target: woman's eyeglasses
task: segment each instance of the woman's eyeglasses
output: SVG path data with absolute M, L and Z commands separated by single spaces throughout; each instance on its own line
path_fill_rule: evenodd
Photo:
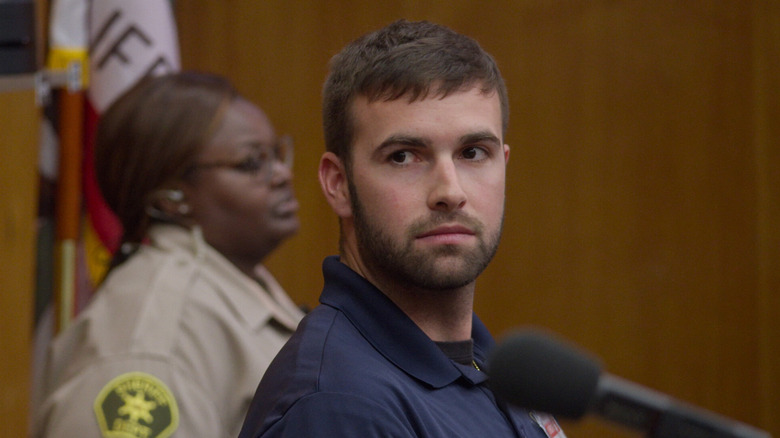
M 238 161 L 217 161 L 202 163 L 197 163 L 193 165 L 188 169 L 188 173 L 197 170 L 220 168 L 228 168 L 243 173 L 262 178 L 265 182 L 269 182 L 273 175 L 275 161 L 281 163 L 287 167 L 292 169 L 294 147 L 292 139 L 288 134 L 277 138 L 273 144 L 269 145 L 260 145 L 254 149 L 252 153 L 248 155 L 243 159 Z

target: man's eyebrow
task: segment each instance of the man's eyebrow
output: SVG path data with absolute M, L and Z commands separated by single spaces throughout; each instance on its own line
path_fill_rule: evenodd
M 484 143 L 485 142 L 492 143 L 497 146 L 501 146 L 501 141 L 496 135 L 489 131 L 477 131 L 479 132 L 470 133 L 460 137 L 460 144 Z
M 424 138 L 415 136 L 399 134 L 400 135 L 392 135 L 384 140 L 376 149 L 376 152 L 390 146 L 402 145 L 423 148 L 428 146 L 430 142 Z

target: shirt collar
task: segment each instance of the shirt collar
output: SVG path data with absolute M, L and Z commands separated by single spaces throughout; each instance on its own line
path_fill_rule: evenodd
M 372 345 L 376 349 L 390 361 L 410 375 L 434 388 L 441 388 L 462 377 L 473 384 L 479 384 L 488 379 L 486 375 L 472 367 L 457 364 L 448 358 L 436 345 L 412 320 L 385 295 L 368 281 L 341 262 L 337 256 L 330 256 L 323 263 L 323 274 L 326 282 L 319 302 L 323 304 L 339 309 Z M 472 328 L 475 360 L 484 365 L 485 354 L 492 346 L 493 340 L 483 323 L 474 314 Z
M 256 266 L 255 273 L 262 281 L 263 285 L 243 273 L 215 249 L 205 241 L 199 228 L 188 229 L 175 225 L 162 224 L 151 227 L 149 234 L 154 245 L 166 250 L 183 252 L 194 258 L 196 262 L 209 268 L 201 271 L 230 304 L 234 312 L 242 318 L 254 331 L 266 325 L 271 317 L 292 332 L 303 315 L 286 294 L 270 273 L 261 265 Z

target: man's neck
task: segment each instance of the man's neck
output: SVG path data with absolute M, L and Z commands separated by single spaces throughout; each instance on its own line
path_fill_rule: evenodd
M 467 290 L 462 289 L 449 291 L 415 291 L 411 297 L 409 293 L 396 293 L 392 290 L 379 289 L 384 293 L 409 316 L 428 337 L 437 342 L 453 342 L 471 339 L 473 299 L 473 285 Z M 419 295 L 427 295 L 424 300 Z
M 429 290 L 402 283 L 371 272 L 357 260 L 348 256 L 342 256 L 341 261 L 369 281 L 389 298 L 408 316 L 413 320 L 424 333 L 434 341 L 441 342 L 450 342 L 467 340 L 471 337 L 474 289 L 474 282 L 459 288 L 446 290 Z

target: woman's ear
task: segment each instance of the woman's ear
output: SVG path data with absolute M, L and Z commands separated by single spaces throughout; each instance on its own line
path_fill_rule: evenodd
M 326 199 L 336 214 L 341 218 L 352 217 L 352 212 L 346 171 L 342 160 L 332 152 L 325 152 L 321 158 L 318 170 L 319 181 L 324 195 Z
M 191 211 L 191 206 L 187 201 L 183 192 L 178 189 L 158 189 L 151 194 L 147 202 L 146 213 L 153 218 L 168 221 L 176 221 L 189 215 Z

